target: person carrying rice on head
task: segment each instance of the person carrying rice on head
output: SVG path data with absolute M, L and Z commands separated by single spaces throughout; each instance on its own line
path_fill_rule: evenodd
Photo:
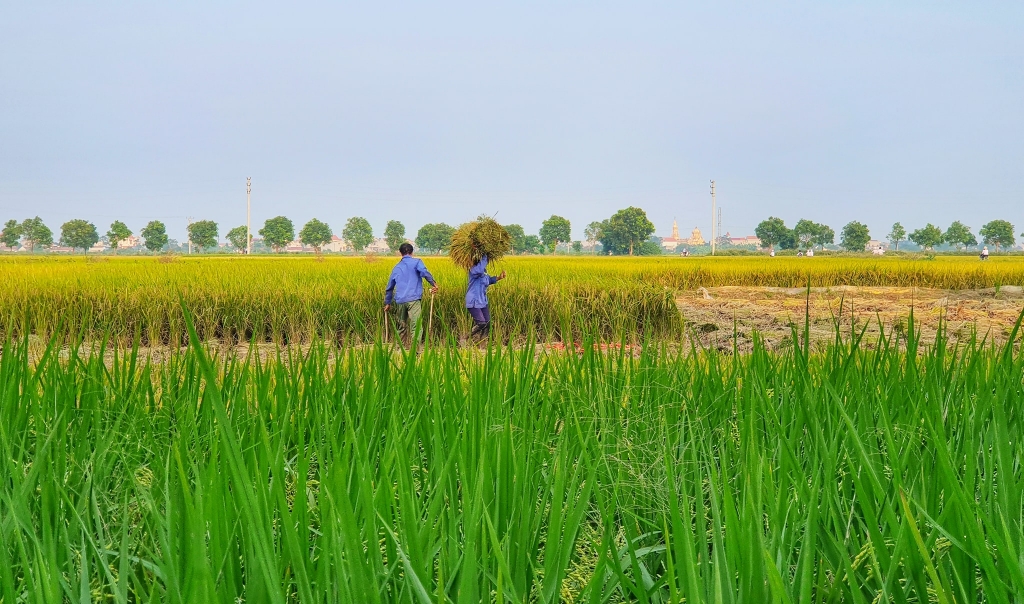
M 488 274 L 487 269 L 489 263 L 498 261 L 511 250 L 511 237 L 504 227 L 491 218 L 483 216 L 472 222 L 461 225 L 452 238 L 450 248 L 450 257 L 455 264 L 467 270 L 468 276 L 467 290 L 465 302 L 474 322 L 470 337 L 486 338 L 490 330 L 490 314 L 487 288 L 506 276 L 504 271 L 496 277 Z
M 489 335 L 490 327 L 490 319 L 489 302 L 487 296 L 487 288 L 506 277 L 506 273 L 502 271 L 499 276 L 492 276 L 487 273 L 488 256 L 484 256 L 480 261 L 469 270 L 469 276 L 465 301 L 467 308 L 475 323 L 469 336 L 485 338 Z

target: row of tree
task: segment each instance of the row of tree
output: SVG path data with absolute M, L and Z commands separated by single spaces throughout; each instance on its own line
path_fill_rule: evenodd
M 21 221 L 8 220 L 0 234 L 0 243 L 9 248 L 15 248 L 20 243 L 30 250 L 54 244 L 53 233 L 38 216 Z M 82 219 L 74 219 L 62 224 L 58 244 L 75 249 L 89 249 L 100 240 L 100 236 L 94 224 Z M 159 221 L 150 221 L 139 234 L 145 239 L 145 246 L 152 251 L 162 250 L 168 243 L 165 225 Z M 134 234 L 122 221 L 114 221 L 105 235 L 111 246 L 116 248 L 120 243 Z
M 964 248 L 978 245 L 978 238 L 971 232 L 971 228 L 959 221 L 954 221 L 945 231 L 930 223 L 907 234 L 905 228 L 898 222 L 894 224 L 890 233 L 887 238 L 897 250 L 900 242 L 907 239 L 924 249 L 930 250 L 943 244 L 948 244 L 959 250 Z M 981 227 L 978 233 L 985 245 L 992 245 L 998 249 L 1002 247 L 1010 247 L 1015 244 L 1014 229 L 1012 224 L 1004 220 L 993 220 Z
M 661 254 L 660 245 L 650 240 L 655 228 L 642 208 L 630 207 L 618 211 L 608 219 L 590 223 L 584 231 L 588 247 L 594 251 L 599 241 L 605 252 L 612 254 L 646 255 Z M 824 247 L 835 243 L 835 233 L 831 227 L 802 218 L 790 229 L 781 218 L 770 217 L 756 226 L 755 233 L 764 247 L 786 249 Z M 514 253 L 534 253 L 553 252 L 561 245 L 570 245 L 577 253 L 582 250 L 583 242 L 571 240 L 571 222 L 564 217 L 553 215 L 544 221 L 537 235 L 528 235 L 520 224 L 512 224 L 505 227 L 511 236 Z M 930 223 L 909 233 L 897 221 L 887 237 L 898 251 L 900 242 L 909 240 L 925 249 L 932 249 L 945 243 L 959 249 L 979 244 L 970 227 L 956 220 L 945 231 Z M 38 216 L 21 221 L 7 220 L 0 235 L 0 243 L 13 249 L 20 241 L 30 250 L 54 244 L 53 233 Z M 82 219 L 73 219 L 62 225 L 58 244 L 75 249 L 89 249 L 101 239 L 94 224 Z M 294 223 L 284 215 L 267 219 L 258 232 L 266 246 L 278 252 L 296 239 Z M 415 235 L 415 244 L 422 250 L 438 253 L 447 251 L 456 228 L 445 223 L 431 223 L 422 226 Z M 351 217 L 342 230 L 341 238 L 357 251 L 362 251 L 374 241 L 373 228 L 364 217 Z M 982 227 L 978 233 L 985 244 L 1000 248 L 1015 245 L 1014 226 L 1006 220 L 993 220 Z M 333 239 L 333 231 L 327 223 L 313 218 L 300 229 L 297 240 L 318 252 Z M 208 220 L 201 220 L 188 224 L 188 239 L 199 250 L 217 247 L 219 239 L 218 223 Z M 863 251 L 871 238 L 867 225 L 853 220 L 842 228 L 840 245 L 847 250 Z M 164 249 L 169 241 L 164 223 L 155 220 L 149 222 L 139 233 L 146 248 L 154 252 Z M 385 227 L 384 238 L 390 250 L 396 250 L 406 239 L 406 228 L 400 221 L 390 220 Z M 105 235 L 110 246 L 116 248 L 135 234 L 121 221 L 114 221 Z M 243 224 L 228 231 L 225 238 L 236 249 L 245 251 L 247 227 Z
M 644 245 L 656 245 L 646 241 L 655 229 L 642 209 L 631 207 L 620 211 L 607 220 L 590 224 L 585 231 L 589 245 L 593 250 L 598 240 L 610 253 L 652 252 Z M 267 219 L 257 232 L 266 246 L 278 252 L 296 239 L 318 251 L 333 240 L 333 231 L 327 223 L 315 218 L 307 222 L 296 235 L 294 222 L 284 215 Z M 571 222 L 564 217 L 553 215 L 544 221 L 537 235 L 527 234 L 521 225 L 513 224 L 507 226 L 515 253 L 535 253 L 552 252 L 562 245 L 568 245 L 579 253 L 584 245 L 579 241 L 571 241 Z M 38 216 L 23 221 L 9 220 L 0 234 L 0 242 L 11 249 L 22 243 L 30 250 L 55 244 L 53 234 Z M 100 241 L 99 231 L 93 223 L 82 219 L 73 219 L 62 225 L 58 243 L 69 248 L 87 250 Z M 419 249 L 440 254 L 448 249 L 456 227 L 443 223 L 428 223 L 419 228 L 414 240 Z M 373 228 L 364 217 L 351 217 L 342 230 L 341 238 L 357 251 L 363 251 L 374 239 Z M 188 241 L 199 250 L 217 247 L 219 240 L 219 224 L 210 220 L 200 220 L 188 224 Z M 152 220 L 139 233 L 145 247 L 153 252 L 163 250 L 169 241 L 164 223 Z M 390 220 L 384 230 L 384 238 L 389 248 L 395 251 L 406 239 L 406 228 L 400 221 Z M 108 244 L 115 249 L 135 234 L 123 221 L 114 221 L 105 235 Z M 235 248 L 241 250 L 247 249 L 247 227 L 243 225 L 228 230 L 224 238 Z
M 791 230 L 781 218 L 770 217 L 758 224 L 754 231 L 764 247 L 786 249 L 808 249 L 816 246 L 822 249 L 835 243 L 835 232 L 829 226 L 804 219 L 799 220 Z M 929 250 L 943 244 L 948 244 L 958 249 L 978 245 L 978 240 L 968 226 L 956 220 L 945 231 L 930 223 L 909 233 L 899 222 L 894 224 L 887 238 L 897 251 L 901 242 L 909 240 L 922 248 Z M 1014 246 L 1015 241 L 1013 225 L 1006 220 L 994 220 L 979 228 L 979 233 L 985 245 L 991 245 L 997 248 Z M 840 246 L 849 251 L 864 251 L 871 238 L 867 225 L 854 220 L 842 228 Z

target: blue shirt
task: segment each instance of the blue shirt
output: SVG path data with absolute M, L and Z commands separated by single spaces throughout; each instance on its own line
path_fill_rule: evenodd
M 399 304 L 422 299 L 423 291 L 422 279 L 428 281 L 432 287 L 436 281 L 420 259 L 410 256 L 404 256 L 394 268 L 391 273 L 385 293 L 385 304 L 397 303 Z
M 487 288 L 497 282 L 497 278 L 489 275 L 485 272 L 488 262 L 486 255 L 480 262 L 470 269 L 466 297 L 466 308 L 483 308 L 488 307 Z

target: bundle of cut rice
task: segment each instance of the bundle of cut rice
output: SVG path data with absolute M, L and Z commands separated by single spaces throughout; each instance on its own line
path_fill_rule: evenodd
M 497 222 L 490 218 L 482 218 L 475 221 L 464 224 L 459 227 L 451 239 L 450 252 L 450 257 L 455 264 L 468 270 L 476 264 L 486 255 L 490 261 L 497 261 L 512 250 L 512 242 L 510 234 Z

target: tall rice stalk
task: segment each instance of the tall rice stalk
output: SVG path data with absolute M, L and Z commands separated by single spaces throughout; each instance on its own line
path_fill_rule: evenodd
M 870 346 L 841 333 L 820 353 L 797 347 L 778 355 L 757 344 L 750 355 L 682 354 L 651 342 L 638 352 L 536 353 L 533 347 L 468 352 L 445 346 L 408 354 L 380 345 L 342 350 L 317 342 L 302 354 L 283 351 L 265 361 L 256 356 L 211 356 L 192 328 L 190 346 L 157 363 L 132 350 L 62 348 L 57 338 L 36 358 L 25 338 L 5 342 L 0 364 L 0 602 L 100 601 L 237 602 L 607 602 L 1016 602 L 1024 592 L 1021 447 L 1024 361 L 1015 332 L 1002 350 L 976 341 L 919 347 L 912 322 L 907 342 L 886 337 Z

